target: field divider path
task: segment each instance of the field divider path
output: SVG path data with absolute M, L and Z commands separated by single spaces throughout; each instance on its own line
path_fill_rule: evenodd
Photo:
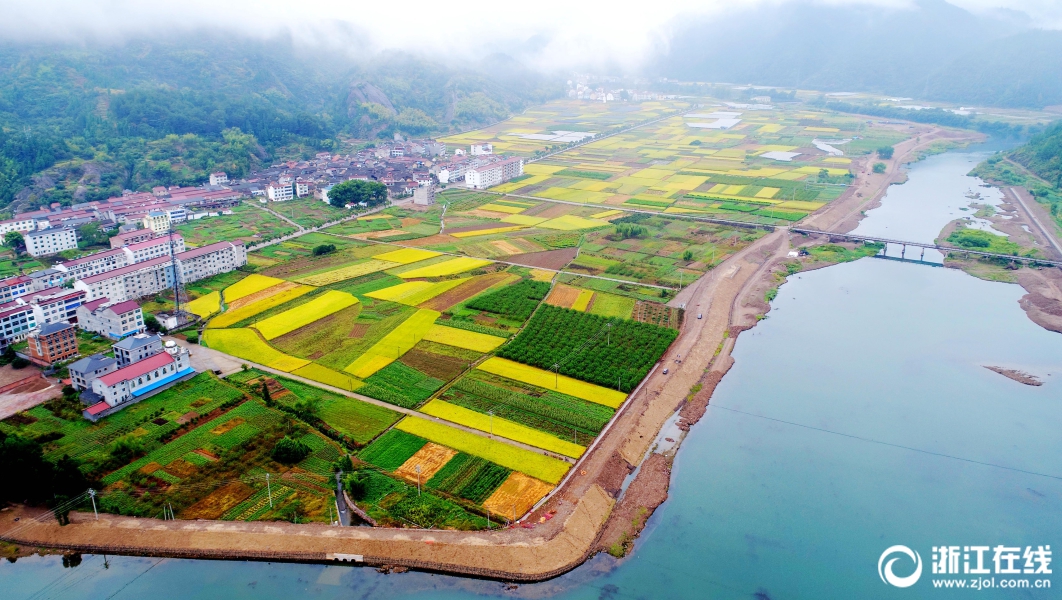
M 265 206 L 252 203 L 248 203 L 248 204 L 273 215 L 287 222 L 296 227 L 299 232 L 306 231 L 305 227 L 286 216 Z
M 234 360 L 244 363 L 253 368 L 279 376 L 291 379 L 338 394 L 394 411 L 408 416 L 412 416 L 445 425 L 486 438 L 502 442 L 521 449 L 548 456 L 572 464 L 576 463 L 574 459 L 529 445 L 497 436 L 492 437 L 487 433 L 467 427 L 424 413 L 415 410 L 397 406 L 383 401 L 306 378 L 233 356 L 227 355 Z

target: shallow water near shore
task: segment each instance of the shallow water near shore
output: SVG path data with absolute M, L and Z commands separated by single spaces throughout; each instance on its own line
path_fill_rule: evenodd
M 619 562 L 605 555 L 556 580 L 506 591 L 500 583 L 421 573 L 383 575 L 367 568 L 112 557 L 88 556 L 77 568 L 63 569 L 59 557 L 33 557 L 0 564 L 0 585 L 4 598 L 184 598 L 397 597 L 466 598 L 479 596 L 585 598 L 961 598 L 973 592 L 931 588 L 932 545 L 1040 546 L 1062 549 L 1062 359 L 1062 338 L 1031 323 L 1016 304 L 1023 292 L 1019 286 L 981 281 L 955 270 L 872 259 L 796 275 L 781 289 L 768 319 L 741 335 L 734 352 L 735 366 L 719 386 L 705 417 L 689 432 L 676 459 L 668 501 L 653 515 L 632 556 Z M 880 210 L 892 209 L 897 189 L 929 203 L 963 198 L 973 179 L 963 177 L 978 157 L 954 152 L 913 166 L 909 182 L 893 188 Z M 878 556 L 895 543 L 918 550 L 924 564 L 922 579 L 910 589 L 891 588 L 878 577 Z M 1042 387 L 1025 386 L 985 369 L 984 365 L 1022 369 L 1045 381 Z M 977 592 L 988 598 L 1056 598 L 1058 591 L 996 589 Z M 925 204 L 926 212 L 906 220 L 928 231 L 956 217 Z M 889 238 L 919 235 L 898 219 L 889 228 Z M 875 210 L 861 227 L 877 227 Z

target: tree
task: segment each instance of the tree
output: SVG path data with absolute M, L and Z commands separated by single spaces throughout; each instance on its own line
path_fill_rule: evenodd
M 273 401 L 267 383 L 263 380 L 262 387 L 262 396 L 264 403 L 268 406 L 273 406 Z
M 336 251 L 336 246 L 333 244 L 323 244 L 316 246 L 313 250 L 313 256 L 320 256 L 332 253 Z
M 150 314 L 144 315 L 144 321 L 145 327 L 149 332 L 154 333 L 165 332 L 165 329 L 155 316 L 156 315 Z
M 377 206 L 387 201 L 387 187 L 378 182 L 361 180 L 348 180 L 332 187 L 328 192 L 329 203 L 336 207 L 343 207 L 349 204 L 355 205 L 363 202 L 370 207 Z
M 693 255 L 694 257 L 692 250 L 688 249 L 683 253 L 682 257 L 684 261 L 689 261 L 693 260 Z
M 79 226 L 77 230 L 77 236 L 82 243 L 86 246 L 98 245 L 107 243 L 109 239 L 108 233 L 101 228 L 98 222 L 91 222 Z
M 14 231 L 7 232 L 4 237 L 4 245 L 12 249 L 16 255 L 25 250 L 25 241 L 23 236 L 20 232 Z
M 300 441 L 286 436 L 278 441 L 274 447 L 271 454 L 272 458 L 278 462 L 285 464 L 293 464 L 299 462 L 312 452 L 312 448 Z
M 880 174 L 886 172 L 887 164 L 880 162 L 878 162 L 873 165 L 872 169 L 874 173 Z
M 879 157 L 883 159 L 888 160 L 892 158 L 894 153 L 894 148 L 891 146 L 884 146 L 879 148 L 875 151 Z

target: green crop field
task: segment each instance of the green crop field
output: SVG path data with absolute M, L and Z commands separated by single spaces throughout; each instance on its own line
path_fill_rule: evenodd
M 426 444 L 427 440 L 400 430 L 392 429 L 386 433 L 359 453 L 359 459 L 390 471 L 397 469 Z
M 544 369 L 560 364 L 559 373 L 585 381 L 629 392 L 644 378 L 653 364 L 657 361 L 677 335 L 675 330 L 629 320 L 610 318 L 552 306 L 542 306 L 525 328 L 514 340 L 499 351 L 498 356 Z
M 247 204 L 242 204 L 232 208 L 233 214 L 205 218 L 180 224 L 175 227 L 189 245 L 200 246 L 221 241 L 242 241 L 248 245 L 284 236 L 296 231 L 292 225 L 261 209 Z

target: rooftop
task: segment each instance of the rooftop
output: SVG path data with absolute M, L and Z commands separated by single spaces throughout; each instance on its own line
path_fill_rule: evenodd
M 169 264 L 170 260 L 169 256 L 162 256 L 157 258 L 112 270 L 104 273 L 87 277 L 81 280 L 83 283 L 90 284 L 137 272 L 144 269 L 156 267 L 165 264 Z
M 174 360 L 168 353 L 162 352 L 137 362 L 101 377 L 100 380 L 105 386 L 111 386 L 143 375 L 155 369 L 171 364 Z
M 55 323 L 50 323 L 40 326 L 37 332 L 36 332 L 38 336 L 50 335 L 61 332 L 65 330 L 74 328 L 74 325 L 66 322 L 59 322 Z
M 141 333 L 130 337 L 125 338 L 113 345 L 113 347 L 129 350 L 149 345 L 153 343 L 157 343 L 161 345 L 162 340 L 160 336 Z
M 108 357 L 101 354 L 95 354 L 91 356 L 83 358 L 73 363 L 68 366 L 69 370 L 84 373 L 95 371 L 99 369 L 104 368 L 112 364 L 116 363 L 116 359 L 112 357 Z

